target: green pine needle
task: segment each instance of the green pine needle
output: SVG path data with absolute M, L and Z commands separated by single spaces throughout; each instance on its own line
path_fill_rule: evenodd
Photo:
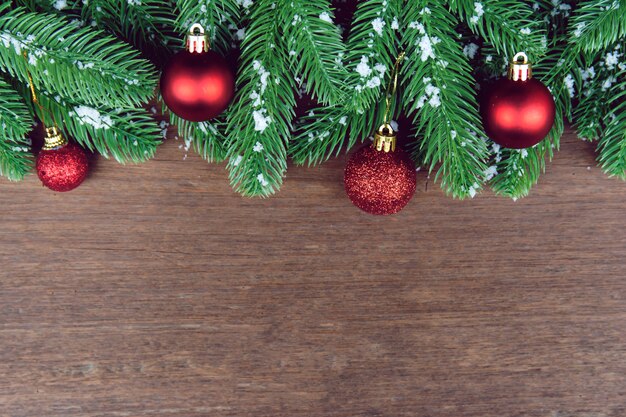
M 291 134 L 291 122 L 294 116 L 295 101 L 294 97 L 295 83 L 285 64 L 289 58 L 282 32 L 282 19 L 267 11 L 273 9 L 274 0 L 257 0 L 250 7 L 250 22 L 243 40 L 238 83 L 239 89 L 229 112 L 227 132 L 228 136 L 229 175 L 232 186 L 244 196 L 268 196 L 276 192 L 281 185 L 287 168 L 287 143 Z M 276 13 L 282 12 L 278 8 Z
M 30 72 L 36 88 L 54 91 L 64 99 L 79 100 L 90 105 L 116 107 L 136 106 L 149 100 L 153 95 L 156 84 L 156 71 L 148 61 L 139 58 L 137 53 L 126 44 L 91 28 L 77 28 L 75 24 L 57 16 L 38 13 L 31 13 L 22 8 L 17 8 L 0 16 L 0 66 L 12 76 L 26 83 Z
M 190 122 L 180 118 L 170 111 L 170 124 L 177 126 L 178 134 L 187 144 L 191 144 L 199 155 L 210 163 L 215 162 L 221 162 L 225 160 L 227 155 L 227 151 L 225 147 L 226 139 L 223 133 L 226 128 L 226 124 L 222 117 L 208 122 Z
M 403 0 L 367 0 L 360 3 L 355 13 L 352 27 L 347 44 L 347 51 L 343 59 L 347 72 L 347 94 L 341 103 L 334 106 L 320 107 L 315 109 L 298 121 L 296 133 L 289 152 L 297 164 L 318 164 L 337 154 L 345 147 L 350 148 L 358 141 L 362 141 L 372 134 L 382 120 L 384 111 L 380 112 L 382 94 L 388 81 L 390 71 L 399 52 L 398 41 L 399 18 L 403 5 Z
M 330 0 L 314 2 L 299 0 L 293 0 L 284 7 L 291 13 L 279 14 L 287 18 L 282 24 L 284 28 L 284 35 L 287 40 L 293 76 L 298 77 L 302 76 L 306 84 L 306 91 L 323 104 L 337 104 L 345 94 L 343 90 L 343 81 L 348 74 L 342 64 L 342 59 L 345 54 L 346 50 L 339 31 L 332 21 L 333 15 L 330 6 Z
M 444 6 L 435 1 L 423 1 L 423 8 L 411 7 L 403 23 L 403 43 L 406 47 L 407 59 L 402 68 L 403 90 L 403 104 L 406 112 L 413 115 L 422 139 L 419 148 L 419 158 L 432 170 L 437 169 L 436 179 L 440 179 L 442 188 L 455 198 L 473 197 L 481 189 L 485 178 L 487 150 L 484 137 L 480 134 L 482 127 L 478 113 L 478 105 L 469 63 L 456 39 L 455 28 L 457 21 Z
M 96 151 L 106 158 L 112 157 L 120 163 L 141 163 L 155 156 L 157 146 L 162 142 L 163 137 L 160 130 L 151 114 L 143 109 L 129 108 L 123 108 L 91 107 L 79 102 L 62 100 L 59 102 L 44 91 L 38 94 L 40 102 L 46 111 L 42 113 L 38 107 L 33 108 L 37 115 L 48 126 L 55 124 L 67 135 L 91 151 Z
M 541 21 L 537 19 L 536 13 L 527 3 L 516 0 L 483 0 L 479 2 L 472 0 L 450 0 L 449 3 L 452 10 L 459 14 L 472 31 L 481 36 L 489 43 L 495 47 L 496 52 L 505 58 L 512 59 L 517 52 L 524 52 L 532 58 L 537 58 L 543 55 L 547 47 L 547 38 L 545 28 Z
M 15 181 L 21 180 L 28 172 L 31 168 L 32 164 L 32 159 L 30 153 L 30 145 L 26 137 L 33 124 L 32 119 L 27 108 L 18 92 L 12 89 L 7 83 L 0 79 L 0 125 L 1 129 L 0 144 L 0 175 L 6 177 L 10 180 Z
M 603 121 L 606 129 L 598 144 L 599 155 L 598 160 L 602 168 L 608 175 L 617 177 L 626 180 L 626 70 L 623 70 L 617 74 L 617 79 L 621 81 L 611 89 L 613 93 L 610 99 L 610 103 L 619 103 L 605 117 Z
M 622 38 L 626 36 L 626 0 L 588 0 L 580 2 L 577 7 L 576 11 L 569 24 L 569 33 L 570 31 L 569 43 L 581 51 L 590 52 L 595 52 L 607 48 Z

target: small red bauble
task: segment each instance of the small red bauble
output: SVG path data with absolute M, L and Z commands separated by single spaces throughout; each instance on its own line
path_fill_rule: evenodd
M 416 173 L 415 166 L 408 154 L 401 150 L 393 150 L 395 143 L 385 149 L 378 145 L 380 130 L 376 137 L 376 141 L 373 145 L 364 147 L 355 152 L 350 158 L 345 169 L 344 181 L 346 193 L 354 205 L 368 213 L 376 215 L 388 215 L 396 213 L 403 209 L 414 195 L 416 188 Z
M 509 71 L 509 77 L 497 81 L 482 95 L 480 110 L 485 131 L 489 138 L 503 147 L 519 149 L 532 147 L 538 143 L 546 137 L 553 125 L 555 117 L 555 105 L 553 97 L 547 87 L 539 81 L 531 77 L 531 70 L 525 54 L 517 54 Z M 524 57 L 524 62 L 519 64 L 519 57 Z
M 194 122 L 207 121 L 216 117 L 226 109 L 234 96 L 235 86 L 235 77 L 227 61 L 221 55 L 216 52 L 208 50 L 208 43 L 202 27 L 198 25 L 193 25 L 187 41 L 188 49 L 177 53 L 166 66 L 163 71 L 160 81 L 161 94 L 165 103 L 172 112 L 186 120 Z M 194 35 L 196 29 L 200 29 L 201 35 Z
M 54 191 L 60 192 L 64 192 L 72 190 L 79 186 L 84 180 L 88 173 L 88 159 L 83 149 L 75 144 L 69 143 L 59 134 L 56 128 L 47 129 L 48 133 L 44 146 L 38 155 L 36 161 L 36 168 L 37 174 L 44 186 Z

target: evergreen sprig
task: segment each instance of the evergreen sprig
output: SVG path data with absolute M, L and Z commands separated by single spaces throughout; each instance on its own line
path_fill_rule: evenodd
M 602 168 L 608 175 L 618 177 L 626 181 L 626 71 L 621 71 L 619 75 L 621 81 L 618 87 L 615 91 L 619 91 L 612 98 L 615 103 L 619 103 L 613 110 L 606 115 L 603 121 L 606 128 L 598 144 L 599 155 L 598 160 Z
M 347 72 L 347 93 L 343 101 L 337 105 L 316 108 L 298 121 L 297 129 L 290 152 L 295 162 L 314 164 L 320 163 L 339 153 L 344 146 L 351 147 L 358 141 L 362 141 L 372 134 L 382 120 L 381 99 L 389 71 L 399 52 L 398 32 L 403 4 L 403 0 L 367 0 L 360 3 L 354 15 L 354 20 L 347 43 L 347 51 L 343 59 Z
M 150 113 L 142 109 L 132 108 L 118 108 L 102 107 L 94 108 L 72 100 L 58 100 L 53 96 L 54 92 L 41 91 L 38 95 L 38 99 L 44 109 L 43 113 L 36 105 L 33 109 L 39 119 L 43 121 L 48 126 L 56 125 L 69 137 L 73 138 L 80 144 L 92 151 L 96 151 L 104 157 L 112 157 L 121 164 L 129 162 L 136 163 L 143 162 L 153 157 L 157 147 L 162 141 L 161 131 Z
M 536 13 L 529 4 L 516 0 L 483 0 L 479 2 L 474 0 L 450 0 L 449 4 L 451 9 L 458 14 L 474 33 L 480 36 L 493 46 L 498 54 L 509 60 L 518 52 L 523 51 L 532 57 L 539 57 L 543 55 L 547 47 L 547 37 L 543 23 L 536 18 Z
M 626 36 L 626 0 L 586 0 L 579 3 L 576 10 L 569 23 L 569 43 L 578 50 L 592 53 L 607 48 L 622 38 Z
M 342 64 L 342 58 L 345 54 L 345 45 L 342 40 L 340 32 L 333 22 L 333 15 L 330 5 L 330 0 L 315 2 L 300 0 L 293 0 L 284 6 L 289 13 L 280 14 L 292 19 L 283 23 L 284 35 L 287 40 L 293 77 L 302 77 L 307 93 L 312 94 L 321 104 L 332 105 L 338 104 L 345 94 L 343 82 L 347 74 Z
M 208 122 L 190 122 L 179 117 L 170 112 L 170 122 L 177 127 L 178 135 L 182 137 L 186 144 L 192 145 L 195 150 L 201 157 L 209 162 L 220 162 L 225 160 L 227 155 L 227 149 L 225 148 L 226 140 L 224 133 L 226 129 L 226 124 L 221 117 L 215 120 Z
M 291 122 L 294 116 L 295 101 L 294 94 L 296 84 L 285 63 L 289 62 L 288 51 L 282 33 L 282 25 L 287 18 L 279 14 L 285 10 L 276 9 L 276 13 L 267 13 L 277 5 L 273 0 L 257 0 L 250 8 L 249 24 L 241 46 L 242 50 L 238 80 L 239 89 L 234 100 L 229 114 L 227 126 L 229 159 L 228 167 L 231 184 L 237 191 L 246 196 L 268 196 L 277 191 L 281 184 L 287 168 L 287 145 L 291 132 Z
M 420 7 L 410 7 L 403 23 L 403 43 L 406 47 L 407 59 L 403 67 L 403 103 L 405 111 L 413 116 L 421 142 L 419 146 L 419 158 L 432 170 L 438 169 L 436 178 L 441 180 L 441 187 L 455 198 L 473 197 L 482 187 L 485 178 L 487 150 L 478 111 L 478 105 L 469 63 L 456 39 L 456 19 L 439 1 L 423 1 Z
M 156 86 L 156 71 L 148 61 L 140 59 L 135 51 L 127 45 L 90 28 L 77 28 L 67 20 L 58 16 L 29 12 L 21 7 L 0 15 L 0 66 L 12 76 L 24 83 L 29 82 L 29 72 L 37 89 L 43 88 L 55 92 L 65 99 L 77 99 L 90 105 L 99 106 L 122 107 L 135 106 L 150 100 Z
M 491 143 L 491 165 L 487 172 L 491 188 L 499 195 L 515 199 L 527 196 L 532 188 L 538 181 L 541 173 L 545 171 L 546 160 L 551 160 L 555 151 L 560 147 L 560 139 L 564 130 L 564 117 L 571 113 L 571 97 L 565 81 L 572 64 L 576 59 L 572 49 L 566 46 L 566 24 L 571 8 L 568 4 L 555 3 L 551 1 L 543 0 L 535 3 L 536 20 L 546 23 L 549 38 L 547 43 L 549 47 L 548 53 L 542 56 L 536 55 L 533 60 L 533 77 L 542 81 L 551 91 L 555 100 L 555 122 L 546 138 L 532 148 L 522 150 L 508 149 L 502 149 L 496 144 Z
M 626 179 L 626 137 L 624 133 L 626 129 L 625 96 L 626 82 L 624 78 L 626 71 L 626 65 L 618 60 L 625 55 L 626 35 L 626 0 L 600 1 L 583 1 L 575 11 L 567 28 L 574 35 L 569 38 L 568 48 L 576 55 L 580 68 L 572 70 L 574 82 L 572 86 L 572 96 L 577 92 L 580 97 L 578 105 L 574 111 L 574 116 L 580 137 L 584 139 L 598 139 L 598 160 L 603 170 L 609 175 Z
M 99 28 L 110 34 L 125 40 L 140 50 L 143 54 L 154 62 L 163 63 L 170 57 L 169 45 L 176 42 L 180 42 L 180 38 L 174 36 L 174 6 L 172 0 L 144 0 L 135 2 L 126 0 L 68 0 L 61 2 L 54 0 L 15 0 L 16 4 L 26 7 L 30 11 L 43 11 L 56 14 L 70 18 L 73 25 L 81 27 L 86 26 Z
M 0 78 L 0 124 L 2 135 L 0 138 L 0 175 L 4 176 L 13 181 L 21 180 L 31 168 L 32 162 L 30 155 L 30 144 L 25 137 L 28 132 L 32 127 L 33 122 L 27 107 L 23 102 L 18 92 L 13 89 L 4 81 Z

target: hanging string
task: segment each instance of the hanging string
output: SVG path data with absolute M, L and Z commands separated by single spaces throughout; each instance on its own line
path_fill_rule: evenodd
M 399 68 L 401 63 L 405 56 L 405 52 L 403 50 L 398 56 L 395 62 L 387 88 L 386 93 L 386 108 L 384 116 L 384 124 L 390 124 L 390 113 L 391 109 L 392 99 L 396 95 L 399 73 Z
M 29 85 L 33 102 L 38 106 L 42 115 L 42 119 L 41 121 L 45 130 L 46 127 L 45 122 L 43 119 L 43 115 L 46 111 L 49 114 L 54 124 L 55 129 L 56 127 L 56 122 L 54 116 L 52 112 L 43 107 L 38 98 L 36 93 L 33 79 L 29 70 L 28 69 L 28 57 L 26 51 L 24 51 L 23 56 L 27 63 L 26 70 L 27 76 L 29 81 Z

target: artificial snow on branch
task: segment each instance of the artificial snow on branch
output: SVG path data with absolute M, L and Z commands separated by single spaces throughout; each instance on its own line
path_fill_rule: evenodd
M 461 46 L 456 40 L 456 18 L 438 1 L 424 1 L 422 9 L 411 8 L 403 21 L 403 43 L 406 47 L 408 59 L 403 68 L 404 91 L 403 102 L 406 112 L 413 115 L 420 141 L 417 153 L 420 159 L 431 171 L 437 169 L 436 178 L 440 179 L 442 188 L 451 195 L 458 198 L 473 197 L 481 189 L 485 178 L 487 150 L 480 119 L 477 99 L 468 59 Z
M 228 115 L 227 140 L 229 160 L 228 167 L 231 184 L 237 191 L 246 196 L 269 196 L 279 189 L 287 168 L 287 145 L 291 132 L 291 122 L 294 116 L 295 100 L 294 96 L 295 82 L 290 75 L 288 66 L 289 58 L 286 42 L 282 35 L 282 25 L 285 19 L 275 14 L 285 13 L 285 9 L 277 9 L 272 13 L 267 12 L 276 8 L 275 2 L 271 0 L 258 0 L 250 6 L 250 22 L 241 46 L 242 50 L 237 81 L 239 88 Z
M 0 67 L 14 77 L 25 83 L 29 82 L 29 72 L 36 87 L 54 91 L 65 99 L 78 99 L 87 104 L 97 106 L 135 106 L 148 101 L 152 98 L 156 84 L 156 70 L 149 62 L 143 59 L 128 45 L 91 28 L 77 28 L 63 18 L 53 15 L 28 12 L 21 7 L 0 15 Z
M 346 84 L 347 93 L 343 101 L 337 105 L 315 108 L 298 121 L 296 134 L 290 149 L 291 154 L 296 163 L 318 164 L 340 152 L 344 145 L 350 147 L 368 137 L 382 120 L 381 94 L 385 86 L 386 74 L 388 69 L 396 59 L 399 49 L 399 18 L 403 5 L 403 0 L 367 0 L 360 3 L 355 13 L 353 25 L 350 31 L 345 55 L 336 55 L 335 60 L 347 68 Z

